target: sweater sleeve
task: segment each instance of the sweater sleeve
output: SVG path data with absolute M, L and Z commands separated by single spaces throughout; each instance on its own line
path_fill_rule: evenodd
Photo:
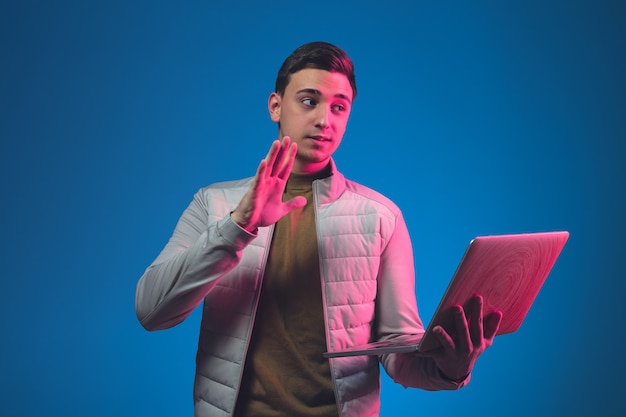
M 409 234 L 403 216 L 398 214 L 395 225 L 382 255 L 378 281 L 378 296 L 377 313 L 378 325 L 377 330 L 379 339 L 388 339 L 402 335 L 415 335 L 420 338 L 424 333 L 424 327 L 418 312 L 415 291 L 415 278 L 413 252 Z M 429 390 L 452 390 L 460 388 L 469 381 L 469 377 L 460 382 L 450 381 L 443 376 L 432 359 L 412 353 L 382 355 L 381 361 L 386 372 L 395 382 L 407 387 L 419 388 Z
M 146 270 L 138 282 L 136 289 L 135 302 L 136 314 L 142 326 L 148 330 L 158 330 L 172 327 L 183 321 L 202 301 L 223 275 L 237 265 L 241 258 L 241 251 L 256 237 L 237 225 L 231 218 L 227 211 L 224 217 L 213 222 L 209 221 L 209 215 L 205 196 L 201 189 L 180 218 L 173 233 L 166 246 L 155 260 Z

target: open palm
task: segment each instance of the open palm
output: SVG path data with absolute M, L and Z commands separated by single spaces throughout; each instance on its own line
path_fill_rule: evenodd
M 277 140 L 273 142 L 267 155 L 259 164 L 253 183 L 231 215 L 234 221 L 247 230 L 253 232 L 259 227 L 267 226 L 275 223 L 281 218 L 291 211 L 304 206 L 307 202 L 304 197 L 299 196 L 285 202 L 282 201 L 282 196 L 294 162 L 297 151 L 297 143 L 292 143 L 289 137 L 285 136 L 282 141 Z

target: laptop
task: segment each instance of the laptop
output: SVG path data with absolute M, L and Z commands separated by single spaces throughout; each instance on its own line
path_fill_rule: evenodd
M 454 322 L 449 310 L 453 305 L 464 305 L 473 296 L 479 294 L 483 296 L 483 310 L 486 314 L 494 310 L 499 310 L 503 313 L 501 323 L 496 335 L 512 333 L 518 330 L 562 250 L 569 237 L 569 232 L 565 231 L 545 232 L 484 236 L 478 236 L 471 240 L 423 336 L 404 335 L 388 340 L 378 341 L 333 352 L 326 352 L 322 355 L 327 358 L 364 355 L 375 355 L 416 351 L 424 352 L 438 348 L 440 344 L 431 329 L 437 325 L 441 325 L 446 329 L 454 329 Z

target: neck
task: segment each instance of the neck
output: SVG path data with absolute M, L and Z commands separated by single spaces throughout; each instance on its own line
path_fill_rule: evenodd
M 325 171 L 330 171 L 330 162 L 329 160 L 317 163 L 301 163 L 296 159 L 292 168 L 292 173 L 300 175 L 311 175 Z
M 331 163 L 327 163 L 320 169 L 313 169 L 305 171 L 298 170 L 292 169 L 290 178 L 298 177 L 296 178 L 306 178 L 312 181 L 316 179 L 326 178 L 331 175 Z

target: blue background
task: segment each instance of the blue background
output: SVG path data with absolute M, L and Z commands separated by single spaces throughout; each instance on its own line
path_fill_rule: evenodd
M 382 415 L 547 416 L 624 415 L 623 299 L 626 288 L 623 275 L 626 113 L 626 3 L 622 1 L 388 1 L 383 2 L 341 1 L 290 2 L 18 1 L 0 5 L 0 189 L 1 273 L 0 414 L 4 416 L 192 416 L 192 387 L 199 312 L 174 329 L 153 333 L 142 330 L 134 315 L 135 283 L 166 242 L 176 222 L 197 189 L 209 183 L 251 175 L 278 131 L 267 116 L 266 101 L 282 60 L 301 43 L 324 39 L 342 46 L 355 61 L 359 92 L 343 144 L 335 156 L 342 173 L 391 197 L 403 210 L 415 245 L 418 301 L 423 319 L 428 322 L 469 240 L 476 235 L 566 229 L 572 236 L 518 333 L 500 337 L 478 362 L 471 385 L 458 392 L 407 391 L 383 376 Z

